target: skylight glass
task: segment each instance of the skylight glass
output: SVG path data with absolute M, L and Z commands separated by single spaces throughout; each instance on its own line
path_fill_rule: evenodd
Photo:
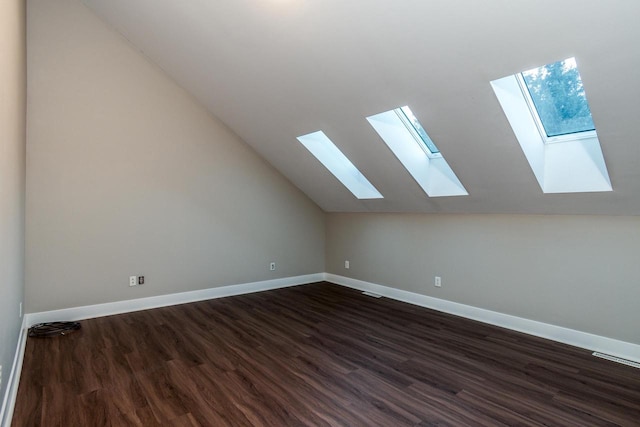
M 558 136 L 596 130 L 594 125 L 580 75 L 574 57 L 523 72 L 521 75 L 534 106 L 545 134 L 549 138 Z
M 404 106 L 399 108 L 395 110 L 399 115 L 404 120 L 406 125 L 416 133 L 418 137 L 424 144 L 427 148 L 431 154 L 436 154 L 440 152 L 426 132 L 420 123 L 411 110 L 408 106 Z
M 378 191 L 367 179 L 321 130 L 297 138 L 329 171 L 359 199 L 379 199 L 384 197 Z

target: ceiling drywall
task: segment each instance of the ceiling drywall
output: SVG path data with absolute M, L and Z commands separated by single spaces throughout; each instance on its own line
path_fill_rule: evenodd
M 83 0 L 86 4 L 199 100 L 326 211 L 510 213 L 640 214 L 640 147 L 638 139 L 640 81 L 637 77 L 640 64 L 640 0 L 521 0 L 223 0 Z M 489 84 L 492 80 L 572 56 L 577 59 L 611 179 L 614 192 L 570 194 L 543 194 Z M 365 117 L 409 104 L 468 191 L 469 196 L 428 198 L 368 123 Z M 324 131 L 384 196 L 382 200 L 358 200 L 329 173 L 295 138 L 319 130 Z

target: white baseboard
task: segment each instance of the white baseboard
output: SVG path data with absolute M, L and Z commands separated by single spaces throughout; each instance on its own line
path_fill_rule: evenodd
M 19 383 L 27 338 L 27 318 L 24 314 L 13 362 L 7 383 L 8 385 L 3 400 L 0 412 L 0 425 L 3 427 L 10 427 L 19 385 Z
M 563 343 L 578 347 L 611 355 L 636 362 L 640 362 L 640 345 L 553 325 L 453 302 L 407 291 L 337 275 L 325 272 L 325 280 L 336 284 L 355 289 L 372 292 L 392 299 L 471 319 Z
M 23 317 L 22 327 L 9 380 L 9 386 L 4 397 L 0 417 L 1 427 L 10 427 L 18 389 L 28 330 L 33 324 L 55 321 L 73 321 L 162 307 L 238 295 L 301 285 L 325 280 L 325 273 L 318 273 L 306 275 L 282 278 L 206 289 L 151 297 L 57 310 L 26 314 Z
M 501 313 L 423 295 L 329 273 L 314 274 L 248 283 L 152 297 L 28 314 L 24 316 L 23 323 L 9 380 L 9 386 L 4 398 L 0 418 L 2 427 L 10 426 L 17 393 L 24 354 L 28 327 L 37 323 L 53 321 L 72 321 L 105 316 L 186 303 L 270 290 L 322 281 L 326 281 L 351 288 L 375 293 L 389 298 L 521 332 L 586 349 L 603 353 L 640 363 L 640 345 L 630 343 Z
M 282 278 L 199 290 L 151 297 L 85 306 L 27 314 L 27 325 L 31 326 L 35 324 L 54 321 L 73 321 L 106 316 L 193 302 L 282 288 L 316 282 L 324 280 L 324 273 L 313 274 Z

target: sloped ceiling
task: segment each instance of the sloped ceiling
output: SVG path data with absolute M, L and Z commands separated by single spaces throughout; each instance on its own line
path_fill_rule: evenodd
M 326 211 L 512 213 L 640 214 L 640 78 L 640 2 L 636 0 L 521 0 L 182 0 L 83 0 L 86 4 L 196 97 L 266 159 Z M 543 194 L 489 84 L 491 80 L 572 56 L 577 59 L 612 182 L 614 192 L 574 194 Z M 468 191 L 469 197 L 428 198 L 369 125 L 364 117 L 404 105 L 410 105 Z M 300 145 L 295 137 L 322 129 L 385 197 L 381 200 L 359 201 Z

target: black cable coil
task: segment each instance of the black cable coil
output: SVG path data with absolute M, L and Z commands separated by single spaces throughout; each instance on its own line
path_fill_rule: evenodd
M 50 322 L 46 323 L 42 323 L 34 325 L 28 329 L 28 337 L 51 337 L 60 335 L 64 335 L 68 332 L 80 329 L 82 325 L 78 322 Z

